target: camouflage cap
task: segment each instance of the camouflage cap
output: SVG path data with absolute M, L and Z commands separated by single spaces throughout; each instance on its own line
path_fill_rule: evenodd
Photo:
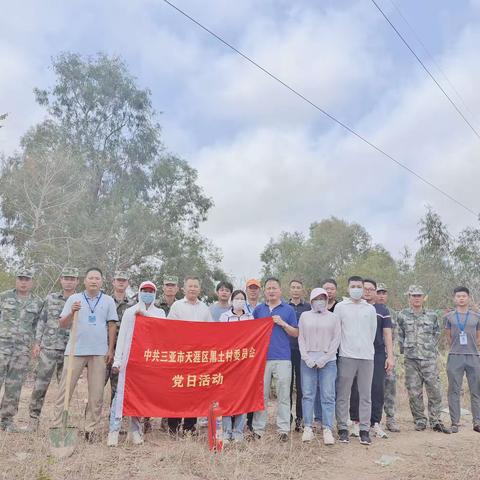
M 163 281 L 163 285 L 172 284 L 178 285 L 178 278 L 177 276 L 169 275 L 165 275 Z
M 425 295 L 425 292 L 422 286 L 418 285 L 410 285 L 406 294 L 409 295 Z
M 78 268 L 74 267 L 69 267 L 67 266 L 63 268 L 61 273 L 61 277 L 73 277 L 78 278 L 79 276 L 79 272 Z
M 130 279 L 130 275 L 129 272 L 122 270 L 117 270 L 116 272 L 115 270 L 114 277 L 112 278 L 117 279 L 128 280 Z
M 388 290 L 385 283 L 377 283 L 377 287 L 376 291 L 379 292 L 383 291 L 385 292 L 389 291 Z
M 16 275 L 16 277 L 20 277 L 33 278 L 34 274 L 33 269 L 24 267 L 17 270 Z

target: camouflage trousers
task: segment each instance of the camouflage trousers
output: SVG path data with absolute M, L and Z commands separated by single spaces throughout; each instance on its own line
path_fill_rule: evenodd
M 106 369 L 105 387 L 110 379 L 111 395 L 111 399 L 110 404 L 112 404 L 114 398 L 117 390 L 118 380 L 119 374 L 114 374 L 112 371 L 112 365 L 108 365 Z
M 428 419 L 432 427 L 440 421 L 442 398 L 441 386 L 436 359 L 422 360 L 405 358 L 404 362 L 405 370 L 405 384 L 408 392 L 410 408 L 415 422 L 421 422 L 426 424 L 427 420 L 424 411 L 423 391 L 424 385 L 428 399 Z
M 39 355 L 35 378 L 35 382 L 31 397 L 29 408 L 29 413 L 31 418 L 39 418 L 41 413 L 47 391 L 54 373 L 56 370 L 56 376 L 57 384 L 60 384 L 64 361 L 64 350 L 46 349 L 42 349 Z
M 396 399 L 396 385 L 397 381 L 396 372 L 396 368 L 395 366 L 391 373 L 385 375 L 384 386 L 384 410 L 387 420 L 391 420 L 395 418 L 395 414 L 396 408 L 395 409 Z
M 0 389 L 4 384 L 4 392 L 0 408 L 0 421 L 5 424 L 11 422 L 18 410 L 19 401 L 22 387 L 29 364 L 30 360 L 30 355 L 28 351 L 18 351 L 10 350 L 0 350 Z

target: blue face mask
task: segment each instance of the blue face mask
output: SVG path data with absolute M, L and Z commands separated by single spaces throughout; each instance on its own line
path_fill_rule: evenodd
M 154 302 L 155 298 L 155 293 L 147 292 L 140 292 L 139 299 L 146 304 L 150 304 Z

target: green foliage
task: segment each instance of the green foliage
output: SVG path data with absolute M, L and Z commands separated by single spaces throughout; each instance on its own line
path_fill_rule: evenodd
M 320 285 L 321 280 L 330 276 L 337 279 L 339 296 L 346 294 L 346 284 L 348 277 L 355 274 L 387 284 L 389 291 L 389 303 L 396 311 L 407 306 L 406 292 L 410 284 L 421 284 L 428 292 L 428 305 L 432 308 L 442 309 L 451 306 L 452 291 L 455 286 L 462 284 L 470 288 L 474 301 L 478 301 L 480 294 L 480 279 L 477 274 L 480 261 L 480 229 L 470 227 L 461 232 L 457 239 L 453 238 L 438 214 L 428 207 L 425 215 L 420 219 L 418 239 L 420 245 L 418 251 L 413 254 L 406 246 L 401 253 L 400 258 L 394 259 L 381 245 L 372 245 L 370 236 L 363 227 L 357 224 L 351 224 L 333 217 L 311 225 L 308 238 L 297 232 L 293 233 L 283 232 L 277 240 L 271 239 L 261 255 L 264 275 L 274 275 L 280 278 L 285 287 L 291 279 L 296 277 L 303 279 L 307 289 Z
M 0 122 L 5 121 L 8 116 L 8 114 L 6 113 L 4 114 L 0 114 Z M 0 128 L 1 128 L 4 126 L 0 124 Z
M 308 289 L 319 285 L 322 280 L 328 277 L 338 277 L 344 267 L 368 251 L 371 244 L 371 238 L 362 226 L 354 223 L 350 224 L 337 218 L 333 217 L 311 224 L 308 238 L 304 238 L 300 233 L 282 233 L 277 241 L 271 240 L 260 256 L 263 264 L 263 277 L 273 275 L 279 277 L 285 286 L 293 278 L 301 278 Z
M 194 274 L 203 278 L 208 289 L 222 273 L 219 268 L 220 255 L 217 249 L 200 235 L 198 230 L 213 204 L 197 184 L 197 172 L 185 161 L 164 150 L 149 90 L 139 88 L 121 60 L 101 54 L 92 58 L 84 58 L 76 54 L 64 53 L 52 61 L 57 83 L 50 89 L 35 89 L 36 101 L 47 109 L 49 118 L 29 130 L 22 140 L 20 153 L 6 159 L 0 177 L 0 190 L 3 242 L 13 246 L 24 262 L 35 265 L 42 273 L 40 284 L 45 291 L 53 288 L 63 264 L 75 265 L 83 269 L 96 264 L 110 274 L 116 269 L 135 267 L 132 272 L 140 278 L 146 272 L 157 282 L 165 272 L 181 276 Z

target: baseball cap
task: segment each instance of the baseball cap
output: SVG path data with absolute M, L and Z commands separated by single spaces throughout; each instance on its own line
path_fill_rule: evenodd
M 156 286 L 153 282 L 149 281 L 145 281 L 140 284 L 139 291 L 145 288 L 150 288 L 154 290 L 155 291 L 157 291 L 157 287 Z
M 33 278 L 33 269 L 24 267 L 17 270 L 16 275 L 16 277 L 20 277 Z
M 258 286 L 256 287 L 261 288 L 261 286 L 260 282 L 256 279 L 249 279 L 246 283 L 246 288 L 247 288 L 251 286 Z
M 311 291 L 310 296 L 310 301 L 312 301 L 312 300 L 320 295 L 325 295 L 328 299 L 328 295 L 326 290 L 322 288 L 315 288 Z
M 387 292 L 388 290 L 385 283 L 378 283 L 377 286 L 376 292 L 377 290 L 377 292 L 381 292 L 382 291 Z
M 117 270 L 116 272 L 115 270 L 114 277 L 112 278 L 117 279 L 124 280 L 128 280 L 130 279 L 130 275 L 127 271 L 121 270 Z
M 174 285 L 178 285 L 178 278 L 177 276 L 169 275 L 165 275 L 163 281 L 163 285 L 174 284 Z
M 407 295 L 425 295 L 425 292 L 422 286 L 418 285 L 410 285 L 407 292 Z
M 79 272 L 78 268 L 65 266 L 67 267 L 62 268 L 61 277 L 73 277 L 78 278 L 79 276 Z

